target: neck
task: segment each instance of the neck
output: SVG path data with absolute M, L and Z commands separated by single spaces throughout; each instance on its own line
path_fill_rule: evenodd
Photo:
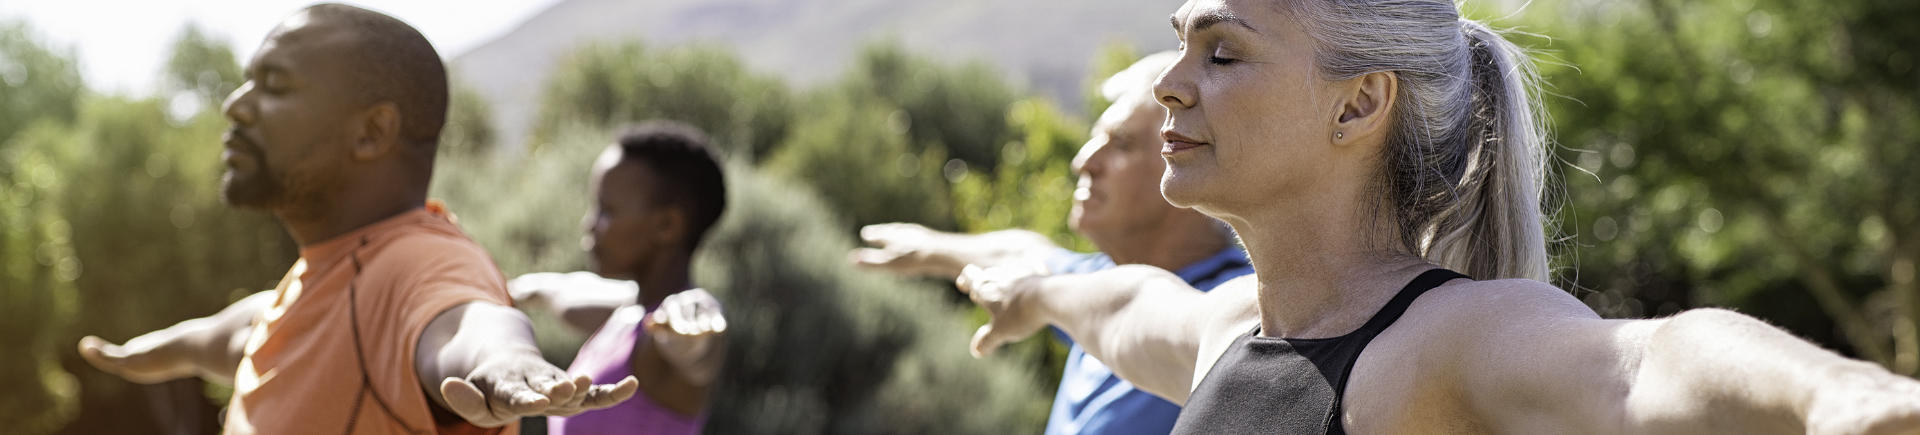
M 1167 217 L 1167 223 L 1146 231 L 1127 231 L 1123 234 L 1109 237 L 1090 237 L 1096 246 L 1117 264 L 1146 264 L 1170 271 L 1176 271 L 1211 257 L 1227 247 L 1230 242 L 1216 221 L 1198 212 L 1188 209 L 1181 209 Z
M 298 245 L 304 247 L 323 242 L 352 231 L 407 212 L 424 205 L 426 195 L 422 194 L 418 199 L 399 201 L 386 201 L 372 206 L 334 206 L 319 210 L 309 210 L 305 211 L 282 209 L 273 212 Z
M 1391 225 L 1359 206 L 1337 207 L 1261 207 L 1266 214 L 1241 214 L 1222 218 L 1234 228 L 1245 245 L 1259 281 L 1259 300 L 1263 335 L 1293 338 L 1322 338 L 1342 335 L 1361 326 L 1412 277 L 1431 266 L 1426 261 L 1394 247 Z M 1317 198 L 1299 198 L 1298 204 L 1358 204 L 1323 195 Z
M 295 198 L 292 205 L 274 208 L 273 212 L 297 244 L 303 247 L 326 241 L 351 231 L 407 212 L 425 205 L 429 183 L 425 172 L 392 177 L 353 175 L 342 176 L 339 188 L 327 193 L 306 198 Z
M 640 288 L 640 292 L 637 296 L 636 303 L 648 307 L 658 306 L 667 296 L 692 288 L 690 277 L 691 273 L 690 256 L 683 252 L 664 256 L 642 267 L 631 274 Z

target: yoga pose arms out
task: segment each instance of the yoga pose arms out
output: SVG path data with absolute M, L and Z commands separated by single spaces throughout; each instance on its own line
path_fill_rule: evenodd
M 1472 414 L 1495 432 L 1534 433 L 1571 430 L 1592 433 L 1920 433 L 1920 382 L 1897 376 L 1873 364 L 1843 358 L 1756 319 L 1723 309 L 1694 309 L 1668 318 L 1645 320 L 1603 320 L 1564 291 L 1533 280 L 1468 282 L 1424 297 L 1407 319 L 1435 329 L 1405 329 L 1425 340 L 1423 353 L 1453 356 L 1421 361 L 1439 361 Z M 1431 324 L 1417 317 L 1419 310 L 1445 319 Z M 1364 388 L 1358 378 L 1352 388 Z
M 601 327 L 620 306 L 633 303 L 640 289 L 631 281 L 607 279 L 590 272 L 578 272 L 564 273 L 542 272 L 521 275 L 508 282 L 508 289 L 514 300 L 516 307 L 528 312 L 546 312 L 558 318 L 566 325 L 577 333 L 589 334 Z
M 253 319 L 274 302 L 274 291 L 262 291 L 237 301 L 214 315 L 183 321 L 170 327 L 145 334 L 127 341 L 125 345 L 116 345 L 94 336 L 86 336 L 78 344 L 81 357 L 97 368 L 133 382 L 148 384 L 163 382 L 196 375 L 204 379 L 226 385 L 231 385 L 243 353 Z
M 991 266 L 1016 262 L 1039 262 L 1061 249 L 1039 233 L 1023 230 L 1006 230 L 977 234 L 960 234 L 937 231 L 917 224 L 906 223 L 873 224 L 862 228 L 861 237 L 872 248 L 858 248 L 849 255 L 855 265 L 871 269 L 882 270 L 905 276 L 927 277 L 950 279 L 958 276 L 964 266 L 971 264 Z
M 1223 284 L 1210 292 L 1200 292 L 1170 272 L 1149 266 L 1129 265 L 1095 273 L 1044 277 L 1030 274 L 1036 271 L 1017 267 L 967 268 L 956 283 L 993 318 L 976 333 L 971 346 L 976 355 L 985 355 L 1001 345 L 1026 337 L 1050 324 L 1061 328 L 1088 352 L 1121 376 L 1142 389 L 1182 405 L 1194 385 L 1237 332 L 1243 332 L 1258 321 L 1255 287 L 1252 275 Z

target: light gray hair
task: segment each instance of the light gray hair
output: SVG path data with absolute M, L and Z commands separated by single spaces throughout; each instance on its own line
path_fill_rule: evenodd
M 1450 0 L 1313 0 L 1282 3 L 1315 40 L 1315 55 L 1321 75 L 1332 80 L 1346 80 L 1377 72 L 1393 72 L 1399 81 L 1396 107 L 1391 107 L 1393 129 L 1383 152 L 1378 205 L 1389 208 L 1401 248 L 1479 279 L 1523 278 L 1547 281 L 1549 260 L 1545 242 L 1546 220 L 1541 204 L 1547 176 L 1546 139 L 1538 97 L 1538 77 L 1526 52 L 1483 24 L 1460 16 L 1457 5 Z

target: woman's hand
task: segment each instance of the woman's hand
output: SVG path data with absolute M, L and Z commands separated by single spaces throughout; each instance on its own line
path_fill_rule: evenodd
M 985 268 L 972 265 L 965 266 L 956 281 L 958 288 L 989 313 L 990 321 L 978 329 L 972 340 L 971 351 L 975 357 L 985 357 L 1004 344 L 1022 339 L 1045 327 L 1048 323 L 1033 305 L 1027 302 L 1027 296 L 1036 291 L 1045 278 L 1045 269 L 1029 264 L 1015 264 Z
M 1859 363 L 1860 369 L 1836 376 L 1833 381 L 1817 388 L 1807 414 L 1806 431 L 1810 434 L 1920 434 L 1920 382 L 1893 374 L 1871 364 Z

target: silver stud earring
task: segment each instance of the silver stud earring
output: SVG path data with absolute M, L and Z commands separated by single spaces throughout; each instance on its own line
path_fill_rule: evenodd
M 1343 139 L 1344 135 L 1343 136 L 1343 132 L 1336 132 L 1335 137 L 1338 141 L 1338 139 Z

